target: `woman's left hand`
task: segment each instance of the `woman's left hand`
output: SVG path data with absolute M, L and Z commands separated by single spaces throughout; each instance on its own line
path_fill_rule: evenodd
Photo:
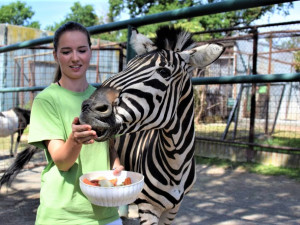
M 118 167 L 117 165 L 114 169 L 113 167 L 113 175 L 118 175 L 123 169 L 124 171 L 124 166 L 120 165 Z

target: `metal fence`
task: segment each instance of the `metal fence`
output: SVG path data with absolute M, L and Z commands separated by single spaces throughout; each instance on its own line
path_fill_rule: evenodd
M 5 90 L 0 95 L 0 105 L 1 111 L 6 111 L 16 106 L 27 109 L 30 109 L 35 96 L 45 87 L 49 85 L 53 82 L 55 73 L 57 66 L 52 54 L 53 50 L 52 46 L 38 46 L 33 48 L 27 49 L 26 48 L 3 53 L 7 55 L 1 58 L 6 60 L 5 76 L 3 78 L 2 84 Z M 118 44 L 103 43 L 105 44 L 92 45 L 92 57 L 90 62 L 90 66 L 87 72 L 87 76 L 88 82 L 94 84 L 101 83 L 109 77 L 117 73 L 123 69 L 126 59 L 124 56 L 125 49 Z M 11 136 L 0 137 L 0 171 L 6 169 L 11 163 L 13 159 L 10 156 Z M 27 146 L 27 141 L 28 127 L 22 136 L 18 151 L 19 152 Z M 37 163 L 45 160 L 44 154 L 39 154 L 35 160 L 31 160 Z M 101 42 L 94 39 L 94 43 Z M 14 135 L 14 141 L 17 137 L 16 133 Z M 2 126 L 6 126 L 7 124 L 3 122 Z M 27 87 L 30 91 L 24 91 Z M 0 64 L 4 63 L 0 60 Z
M 211 144 L 219 143 L 219 147 L 232 144 L 247 148 L 247 159 L 251 160 L 258 151 L 272 151 L 290 154 L 299 154 L 300 150 L 300 91 L 300 83 L 296 80 L 288 82 L 239 83 L 223 84 L 212 84 L 195 86 L 195 98 L 196 108 L 195 121 L 197 133 L 197 140 Z M 194 75 L 207 77 L 246 76 L 272 76 L 272 74 L 285 74 L 297 72 L 295 68 L 295 53 L 300 51 L 299 41 L 300 37 L 300 21 L 293 22 L 242 28 L 238 31 L 232 30 L 237 35 L 217 41 L 222 42 L 227 46 L 227 50 L 221 58 L 204 71 L 197 71 Z M 219 32 L 228 32 L 228 29 Z
M 213 81 L 209 84 L 203 83 L 194 86 L 195 100 L 195 119 L 197 140 L 212 143 L 222 143 L 239 145 L 247 147 L 249 159 L 256 150 L 272 151 L 282 151 L 291 154 L 298 154 L 300 150 L 299 146 L 300 140 L 300 110 L 299 81 L 252 83 L 238 82 L 223 84 Z M 271 74 L 287 74 L 295 72 L 294 53 L 300 49 L 289 45 L 295 38 L 299 38 L 300 32 L 300 26 L 299 22 L 264 26 L 249 27 L 237 30 L 230 30 L 235 33 L 231 37 L 215 40 L 208 40 L 212 42 L 220 42 L 226 45 L 226 52 L 213 64 L 204 70 L 194 70 L 194 78 L 219 77 L 258 76 L 262 74 L 270 74 L 263 76 L 272 76 Z M 17 106 L 30 109 L 33 99 L 39 91 L 53 81 L 56 64 L 52 56 L 52 47 L 47 45 L 33 47 L 10 51 L 2 54 L 0 62 L 5 68 L 2 79 L 2 86 L 7 90 L 0 93 L 0 105 L 1 111 Z M 126 56 L 126 49 L 123 44 L 102 44 L 94 39 L 93 54 L 88 72 L 88 82 L 93 83 L 100 83 L 125 67 Z M 5 169 L 11 162 L 9 156 L 10 137 L 0 138 L 0 170 Z M 27 144 L 26 133 L 24 133 L 20 150 Z M 20 91 L 16 88 L 21 88 L 32 87 L 27 91 Z M 212 32 L 226 33 L 226 30 Z M 44 160 L 43 156 L 38 160 Z M 39 87 L 35 91 L 34 87 Z M 12 88 L 10 92 L 7 88 Z

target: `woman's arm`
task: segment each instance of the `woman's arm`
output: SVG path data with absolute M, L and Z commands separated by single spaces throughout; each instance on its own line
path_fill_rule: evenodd
M 72 126 L 72 131 L 69 137 L 65 142 L 62 140 L 48 140 L 44 142 L 52 158 L 58 169 L 64 171 L 68 171 L 72 167 L 79 155 L 83 143 L 84 144 L 90 144 L 94 143 L 94 139 L 97 137 L 96 132 L 92 130 L 90 125 L 78 125 L 79 120 L 77 116 L 73 121 Z
M 109 141 L 109 147 L 110 161 L 111 169 L 112 169 L 115 171 L 112 173 L 116 174 L 120 173 L 123 169 L 124 171 L 124 167 L 125 166 L 121 165 L 119 157 L 114 147 L 114 141 L 115 140 L 111 139 Z

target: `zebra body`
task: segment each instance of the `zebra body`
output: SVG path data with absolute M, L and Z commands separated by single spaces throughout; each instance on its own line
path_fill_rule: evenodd
M 1 112 L 0 119 L 1 128 L 0 129 L 0 137 L 6 137 L 15 133 L 16 131 L 17 133 L 19 123 L 18 122 L 18 117 L 16 113 L 15 113 L 13 109 L 9 109 L 11 110 Z
M 89 99 L 83 102 L 80 122 L 90 124 L 97 133 L 99 141 L 105 140 L 116 134 L 120 134 L 115 141 L 115 146 L 125 169 L 142 173 L 145 178 L 145 186 L 135 202 L 139 207 L 140 224 L 171 224 L 177 213 L 184 196 L 192 187 L 195 181 L 194 142 L 195 135 L 194 124 L 193 90 L 189 72 L 196 66 L 203 67 L 211 63 L 221 55 L 224 49 L 221 45 L 210 45 L 195 47 L 190 34 L 179 29 L 164 27 L 157 31 L 157 39 L 153 42 L 142 35 L 134 31 L 130 41 L 139 55 L 129 62 L 126 69 L 104 82 Z
M 14 157 L 17 153 L 18 146 L 20 142 L 22 134 L 29 123 L 30 121 L 30 110 L 23 109 L 18 107 L 14 107 L 6 111 L 0 112 L 0 137 L 6 137 L 10 135 L 11 136 L 10 155 Z M 13 152 L 14 138 L 14 133 L 18 133 L 17 139 L 15 145 L 14 150 Z

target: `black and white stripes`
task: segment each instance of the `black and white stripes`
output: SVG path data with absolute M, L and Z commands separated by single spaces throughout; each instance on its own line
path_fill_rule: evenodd
M 152 42 L 141 34 L 133 34 L 132 45 L 136 43 L 139 55 L 132 59 L 125 70 L 105 81 L 90 98 L 93 103 L 83 109 L 80 118 L 80 122 L 91 124 L 94 130 L 104 123 L 106 127 L 111 127 L 104 130 L 103 128 L 98 132 L 99 140 L 106 140 L 112 135 L 117 135 L 115 143 L 122 163 L 126 169 L 143 173 L 145 177 L 145 185 L 143 190 L 136 202 L 139 208 L 140 224 L 171 224 L 174 219 L 185 194 L 190 190 L 195 180 L 194 145 L 194 123 L 193 90 L 189 72 L 195 65 L 197 59 L 202 58 L 215 60 L 223 51 L 223 47 L 214 44 L 206 48 L 195 48 L 190 34 L 182 30 L 168 27 L 163 27 L 157 31 L 157 38 Z M 113 106 L 112 115 L 98 110 L 108 103 Z M 111 91 L 119 93 L 113 100 L 103 100 L 103 96 L 110 96 Z M 215 57 L 207 55 L 210 48 L 220 48 Z M 147 40 L 148 46 L 143 49 L 142 41 Z M 113 116 L 114 119 L 107 119 Z

